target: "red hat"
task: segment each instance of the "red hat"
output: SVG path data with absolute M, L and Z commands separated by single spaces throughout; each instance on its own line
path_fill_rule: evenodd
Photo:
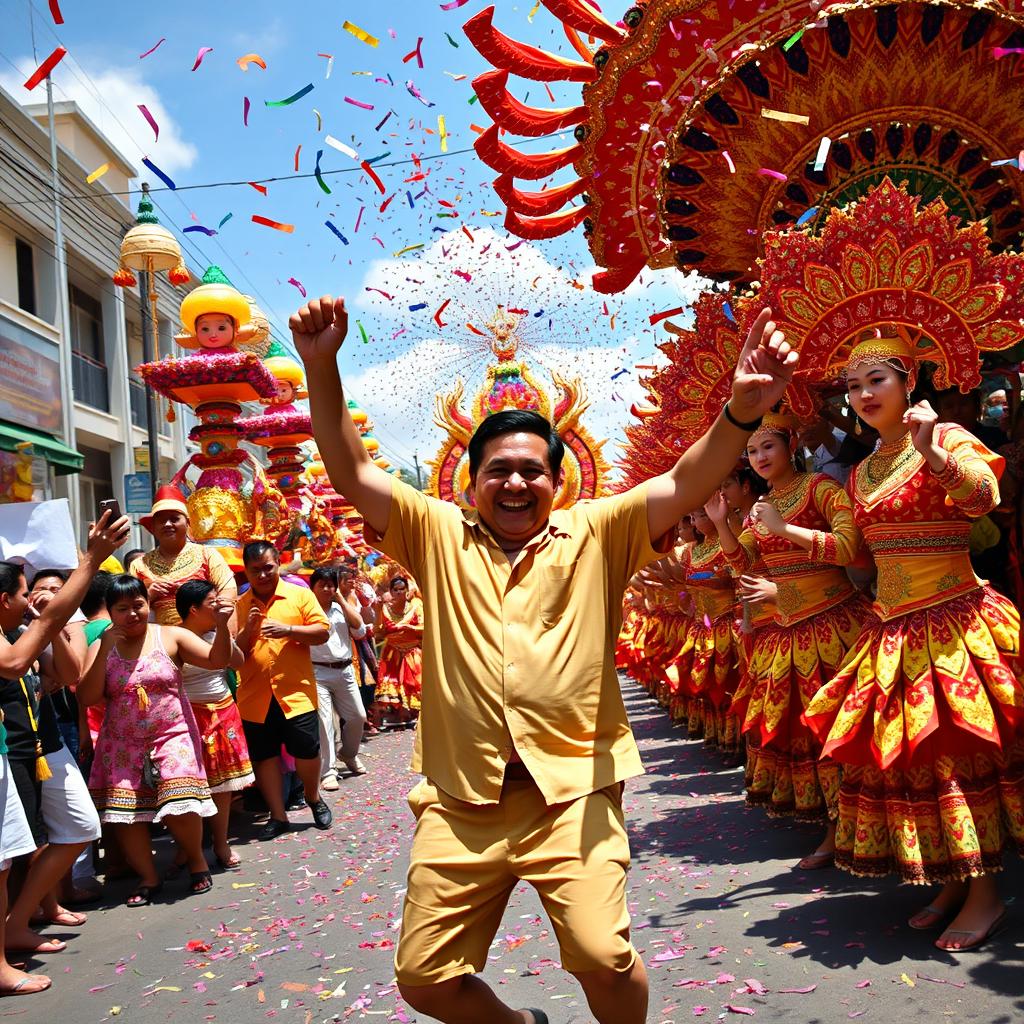
M 183 495 L 177 487 L 166 484 L 158 489 L 150 513 L 140 518 L 140 523 L 148 532 L 153 532 L 152 522 L 155 515 L 161 511 L 170 510 L 176 510 L 188 517 L 188 509 Z

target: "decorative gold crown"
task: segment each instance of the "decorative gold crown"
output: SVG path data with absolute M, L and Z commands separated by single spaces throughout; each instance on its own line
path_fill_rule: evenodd
M 751 441 L 769 435 L 778 435 L 788 438 L 795 435 L 799 432 L 801 425 L 800 419 L 791 413 L 770 411 L 764 415 L 761 424 L 751 436 Z

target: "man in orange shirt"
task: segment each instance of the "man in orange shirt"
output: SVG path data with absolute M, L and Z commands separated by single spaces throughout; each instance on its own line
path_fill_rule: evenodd
M 290 830 L 282 794 L 282 778 L 278 758 L 282 745 L 294 760 L 317 829 L 329 829 L 333 814 L 319 795 L 320 763 L 319 729 L 316 682 L 309 648 L 327 642 L 330 624 L 311 590 L 281 580 L 278 550 L 268 541 L 253 541 L 243 548 L 243 564 L 251 587 L 238 601 L 237 617 L 244 625 L 235 640 L 247 658 L 241 672 L 236 698 L 258 784 L 272 815 L 259 836 L 269 840 Z
M 706 501 L 728 473 L 763 415 L 782 397 L 797 359 L 764 310 L 754 323 L 736 368 L 731 397 L 707 435 L 689 448 L 670 471 L 622 494 L 552 512 L 564 447 L 548 421 L 534 412 L 506 411 L 482 420 L 467 448 L 475 509 L 467 512 L 410 488 L 372 464 L 346 407 L 336 360 L 348 326 L 344 302 L 326 296 L 303 307 L 290 320 L 293 338 L 306 366 L 314 431 L 332 482 L 363 515 L 368 540 L 411 570 L 422 589 L 425 609 L 422 708 L 412 767 L 425 776 L 408 798 L 417 821 L 396 961 L 400 993 L 415 1010 L 449 1024 L 548 1024 L 544 1011 L 508 1008 L 479 977 L 509 896 L 520 880 L 536 887 L 557 935 L 563 966 L 578 979 L 598 1024 L 643 1024 L 649 992 L 643 962 L 630 943 L 626 891 L 629 851 L 621 804 L 622 782 L 643 772 L 615 673 L 614 648 L 625 587 L 636 570 L 662 556 L 679 517 Z

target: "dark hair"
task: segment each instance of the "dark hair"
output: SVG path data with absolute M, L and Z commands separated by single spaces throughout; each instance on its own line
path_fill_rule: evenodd
M 514 433 L 531 433 L 547 441 L 549 470 L 553 479 L 557 480 L 564 455 L 564 443 L 549 421 L 536 412 L 521 410 L 506 410 L 488 416 L 478 425 L 468 445 L 470 479 L 474 481 L 483 458 L 484 448 L 489 441 L 504 435 Z
M 0 561 L 0 593 L 13 597 L 17 592 L 24 574 L 23 565 L 6 561 Z
M 112 576 L 106 591 L 105 602 L 108 609 L 118 602 L 124 600 L 132 600 L 140 597 L 148 601 L 148 592 L 143 582 L 138 578 L 126 573 Z
M 337 569 L 329 567 L 320 567 L 315 569 L 310 578 L 309 583 L 312 590 L 318 583 L 327 582 L 331 584 L 337 589 L 339 581 Z
M 767 482 L 754 471 L 753 468 L 746 464 L 734 470 L 729 476 L 734 476 L 740 486 L 746 485 L 756 497 L 766 494 L 768 490 Z
M 270 542 L 266 540 L 256 540 L 248 543 L 244 546 L 242 554 L 243 565 L 248 565 L 269 553 L 273 553 L 275 561 L 280 563 L 280 555 L 276 547 Z
M 409 586 L 409 582 L 408 578 L 402 575 L 396 575 L 389 581 L 388 586 L 389 591 L 393 589 L 395 583 L 400 582 L 404 583 L 407 590 Z
M 175 606 L 178 614 L 183 622 L 193 608 L 199 607 L 205 600 L 211 591 L 216 589 L 213 584 L 207 581 L 195 579 L 185 582 L 178 589 L 175 595 Z
M 145 553 L 144 549 L 134 548 L 126 552 L 122 563 L 125 569 L 127 570 L 135 559 L 144 555 Z
M 62 570 L 52 569 L 42 569 L 36 572 L 32 578 L 29 589 L 34 589 L 36 583 L 42 580 L 50 578 L 57 578 L 66 584 L 68 577 L 68 573 Z
M 88 619 L 97 614 L 105 606 L 107 590 L 115 575 L 105 570 L 99 570 L 93 577 L 79 607 L 83 613 Z

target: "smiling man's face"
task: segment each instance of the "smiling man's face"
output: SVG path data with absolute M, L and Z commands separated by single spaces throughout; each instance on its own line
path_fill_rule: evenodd
M 473 486 L 475 502 L 482 521 L 489 527 L 502 544 L 522 546 L 543 528 L 547 521 L 552 507 L 556 486 L 550 470 L 548 442 L 537 434 L 520 432 L 500 435 L 487 442 Z

